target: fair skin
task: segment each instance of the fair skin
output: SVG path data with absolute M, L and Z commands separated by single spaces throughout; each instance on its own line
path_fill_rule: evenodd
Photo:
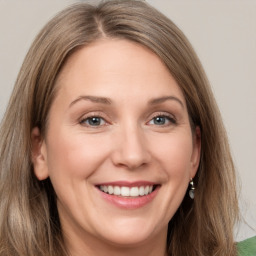
M 50 178 L 57 195 L 57 205 L 66 244 L 72 256 L 91 255 L 89 256 L 117 255 L 162 256 L 166 255 L 166 240 L 168 223 L 181 203 L 185 194 L 191 177 L 195 175 L 198 167 L 200 155 L 200 132 L 198 128 L 192 133 L 185 100 L 179 87 L 165 66 L 157 56 L 142 46 L 125 40 L 105 39 L 96 42 L 79 50 L 70 57 L 61 71 L 57 81 L 58 92 L 49 112 L 49 121 L 45 138 L 41 137 L 39 129 L 35 127 L 32 132 L 33 151 L 32 156 L 35 174 L 39 180 Z M 128 194 L 118 195 L 118 189 Z M 138 194 L 141 188 L 142 194 Z

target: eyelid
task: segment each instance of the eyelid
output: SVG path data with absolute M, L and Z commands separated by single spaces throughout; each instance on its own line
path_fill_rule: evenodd
M 108 119 L 105 114 L 95 111 L 97 112 L 90 112 L 83 115 L 79 118 L 78 123 L 81 125 L 94 128 L 100 128 L 100 127 L 108 125 L 110 122 L 109 123 Z M 105 123 L 102 125 L 96 126 L 86 125 L 84 122 L 89 119 L 96 117 L 103 119 Z
M 165 127 L 171 125 L 175 125 L 177 124 L 177 120 L 175 116 L 174 115 L 167 112 L 156 112 L 158 113 L 153 113 L 155 114 L 151 115 L 150 120 L 146 123 L 148 123 L 154 119 L 154 118 L 159 117 L 165 117 L 169 120 L 171 124 L 166 124 L 161 126 Z
M 106 114 L 101 112 L 102 111 L 93 111 L 82 115 L 78 120 L 78 122 L 80 125 L 85 126 L 89 128 L 100 128 L 107 125 L 111 124 L 110 120 Z M 162 111 L 158 111 L 160 112 L 156 112 L 150 115 L 150 116 L 148 119 L 150 120 L 145 123 L 149 125 L 155 125 L 153 124 L 149 124 L 154 118 L 159 117 L 164 117 L 168 119 L 168 124 L 158 125 L 156 126 L 162 127 L 166 127 L 170 126 L 177 125 L 177 121 L 176 116 L 168 112 Z M 94 125 L 85 124 L 85 121 L 93 117 L 97 117 L 102 119 L 103 121 L 104 119 L 104 124 L 98 125 L 92 126 Z

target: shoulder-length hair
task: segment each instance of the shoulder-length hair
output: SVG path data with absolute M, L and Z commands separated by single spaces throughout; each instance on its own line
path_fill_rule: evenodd
M 178 210 L 169 223 L 167 246 L 169 255 L 176 256 L 227 256 L 236 255 L 236 250 L 233 239 L 233 227 L 238 215 L 235 173 L 226 134 L 217 105 L 202 67 L 192 47 L 184 35 L 173 22 L 143 1 L 121 0 L 123 1 L 107 1 L 95 6 L 82 3 L 71 6 L 60 13 L 45 26 L 36 38 L 29 51 L 20 70 L 9 104 L 1 125 L 0 136 L 0 255 L 9 256 L 58 256 L 68 255 L 63 242 L 61 227 L 56 206 L 55 195 L 50 180 L 38 181 L 34 175 L 31 159 L 31 142 L 30 138 L 33 127 L 39 127 L 43 136 L 47 130 L 47 119 L 50 107 L 57 92 L 55 82 L 62 67 L 71 54 L 80 48 L 90 44 L 102 38 L 114 38 L 130 40 L 146 47 L 159 56 L 179 85 L 185 97 L 192 129 L 199 125 L 201 132 L 201 138 L 202 148 L 200 165 L 195 179 L 196 193 L 194 201 L 190 200 L 186 194 Z

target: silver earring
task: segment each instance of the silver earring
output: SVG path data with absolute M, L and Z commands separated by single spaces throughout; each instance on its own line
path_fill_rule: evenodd
M 195 189 L 193 179 L 191 178 L 190 182 L 189 185 L 190 183 L 189 195 L 191 199 L 194 199 L 194 193 Z

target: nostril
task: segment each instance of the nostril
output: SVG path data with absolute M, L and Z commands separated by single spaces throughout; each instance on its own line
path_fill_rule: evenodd
M 147 148 L 147 144 L 145 140 L 144 135 L 139 129 L 128 124 L 123 129 L 114 139 L 113 143 L 114 147 L 112 152 L 112 156 L 113 162 L 116 166 L 125 167 L 130 170 L 136 169 L 149 163 L 151 159 L 151 155 Z
M 150 161 L 151 157 L 150 156 L 147 152 L 129 152 L 121 151 L 119 152 L 115 152 L 112 157 L 113 161 L 113 163 L 117 166 L 121 167 L 126 168 L 129 170 L 134 170 L 142 167 L 147 165 Z

